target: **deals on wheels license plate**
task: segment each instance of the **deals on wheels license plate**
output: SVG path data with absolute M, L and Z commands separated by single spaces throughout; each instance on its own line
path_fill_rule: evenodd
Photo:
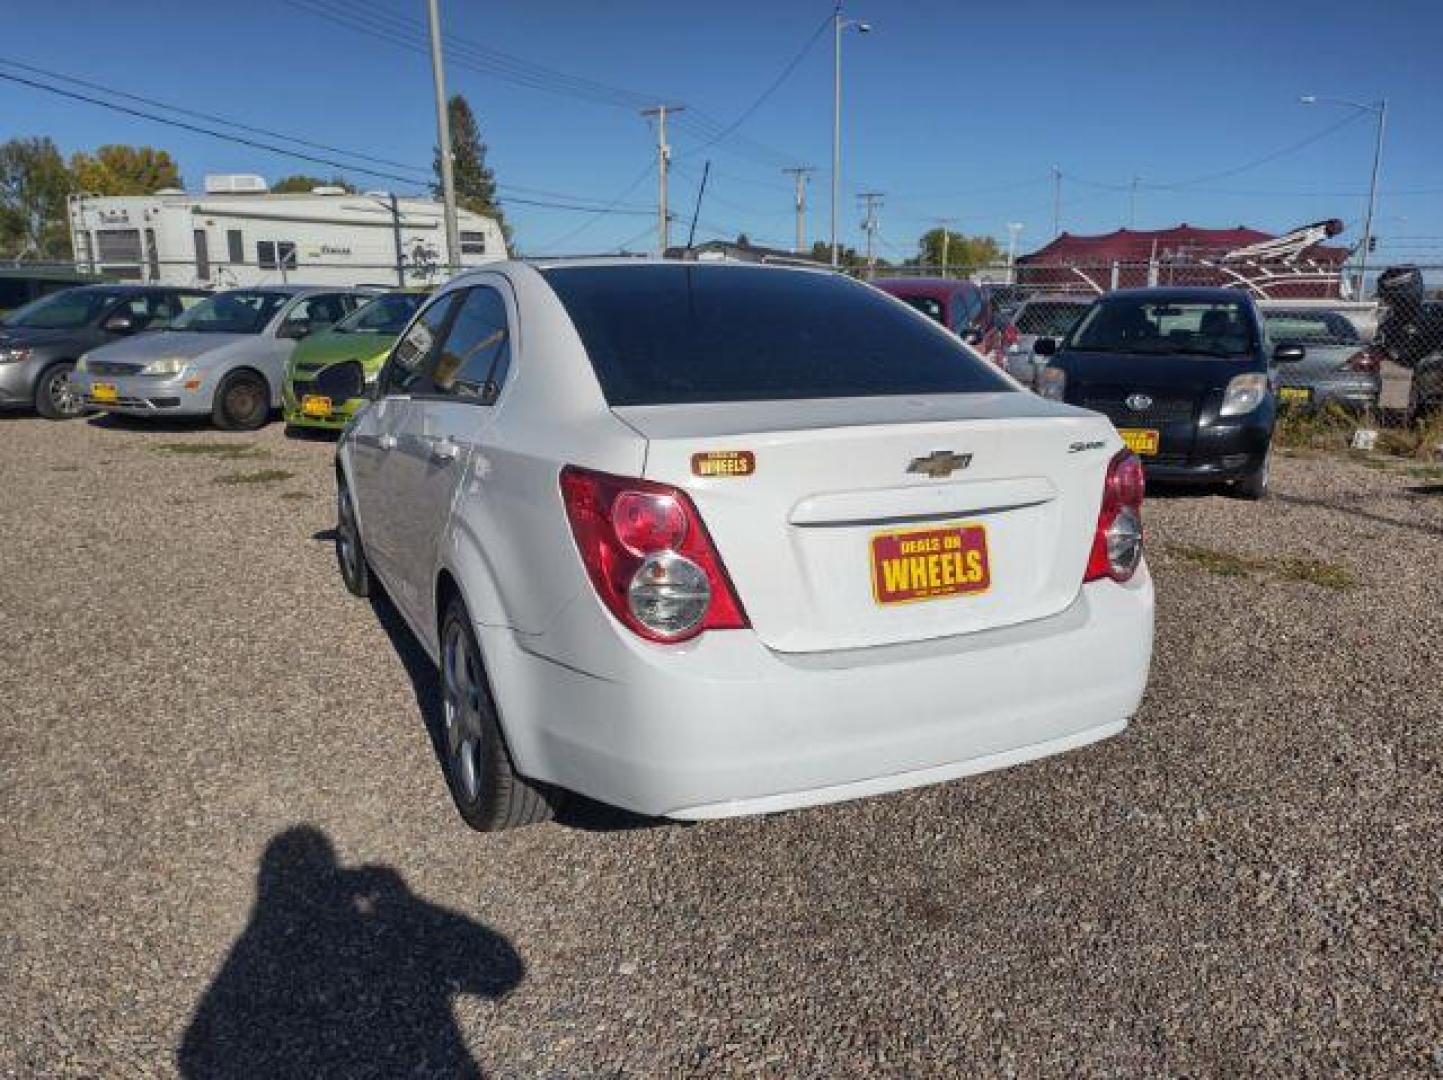
M 100 382 L 92 384 L 90 397 L 96 402 L 114 402 L 118 400 L 118 388 L 113 384 Z
M 875 534 L 871 540 L 872 584 L 875 603 L 885 606 L 985 592 L 991 584 L 986 528 L 980 524 L 959 524 Z
M 303 415 L 314 417 L 329 417 L 332 412 L 332 403 L 330 397 L 314 395 L 306 395 L 302 398 L 301 407 Z
M 1140 455 L 1156 455 L 1159 449 L 1160 435 L 1159 431 L 1155 429 L 1119 429 L 1119 434 L 1128 449 Z

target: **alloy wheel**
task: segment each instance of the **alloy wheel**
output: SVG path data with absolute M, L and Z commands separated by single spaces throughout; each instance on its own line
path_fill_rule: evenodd
M 339 486 L 337 497 L 337 525 L 336 540 L 342 565 L 347 577 L 353 582 L 359 578 L 357 530 L 352 503 L 348 488 L 343 484 Z
M 464 627 L 453 621 L 447 624 L 443 646 L 443 684 L 445 739 L 450 774 L 459 796 L 469 803 L 474 803 L 480 795 L 482 738 L 484 723 L 481 710 L 483 697 L 477 656 Z
M 76 391 L 69 370 L 56 375 L 50 380 L 48 391 L 51 404 L 57 414 L 65 416 L 76 416 L 82 411 L 82 399 Z

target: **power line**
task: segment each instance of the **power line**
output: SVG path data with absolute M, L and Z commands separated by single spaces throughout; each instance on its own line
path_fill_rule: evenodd
M 541 245 L 540 252 L 554 251 L 562 245 L 568 243 L 576 237 L 593 226 L 613 210 L 651 175 L 655 165 L 649 161 L 644 169 L 619 194 L 580 225 L 548 243 Z
M 424 175 L 420 169 L 414 170 L 417 175 L 409 176 L 344 162 L 303 151 L 295 150 L 254 139 L 221 131 L 113 102 L 0 70 L 0 78 L 49 93 L 222 141 L 229 142 L 285 157 L 397 182 L 411 187 L 423 182 L 418 177 Z M 542 199 L 508 194 L 503 198 L 509 203 L 576 212 L 597 212 L 598 206 L 584 204 L 584 196 L 559 196 L 553 199 Z M 650 215 L 650 209 L 607 207 L 606 212 L 630 215 Z M 502 190 L 533 190 L 511 186 L 497 185 Z M 109 94 L 108 88 L 100 88 Z
M 217 124 L 343 156 L 420 173 L 425 171 L 413 165 L 385 158 L 377 157 L 251 125 L 135 94 L 4 57 L 0 57 L 0 64 L 73 85 L 101 92 L 110 96 L 131 101 Z
M 451 32 L 447 34 L 448 63 L 520 86 L 601 105 L 632 110 L 641 108 L 663 98 L 647 95 L 562 72 L 483 45 Z M 290 6 L 364 34 L 413 51 L 425 51 L 418 37 L 417 24 L 404 17 L 373 9 L 363 12 L 323 0 L 282 0 Z M 693 107 L 678 123 L 701 139 L 715 138 L 733 153 L 772 165 L 791 160 L 782 152 L 733 132 L 725 132 L 726 124 Z

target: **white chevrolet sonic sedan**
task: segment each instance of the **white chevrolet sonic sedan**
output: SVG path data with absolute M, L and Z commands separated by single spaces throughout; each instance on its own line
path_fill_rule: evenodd
M 445 776 L 462 817 L 478 830 L 541 820 L 571 791 L 648 815 L 698 819 L 776 811 L 905 789 L 1011 765 L 1081 746 L 1123 731 L 1144 690 L 1152 647 L 1154 591 L 1141 549 L 1142 470 L 1105 417 L 1028 394 L 931 320 L 869 286 L 829 272 L 730 264 L 620 260 L 497 264 L 456 278 L 421 309 L 391 352 L 373 396 L 338 443 L 338 560 L 348 588 L 361 595 L 378 581 L 438 667 L 444 703 Z

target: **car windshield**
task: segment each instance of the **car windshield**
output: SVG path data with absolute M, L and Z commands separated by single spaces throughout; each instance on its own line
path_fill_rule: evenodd
M 1325 311 L 1275 310 L 1263 313 L 1268 332 L 1272 340 L 1319 346 L 1357 346 L 1362 344 L 1360 335 L 1352 322 L 1345 316 L 1337 312 Z
M 757 267 L 684 265 L 560 267 L 544 271 L 579 333 L 608 402 L 613 406 L 1011 391 L 1015 388 L 955 337 L 911 316 L 874 288 L 838 275 Z
M 6 327 L 38 329 L 75 329 L 89 325 L 111 306 L 122 295 L 111 290 L 70 289 L 43 297 L 16 310 L 0 321 Z
M 423 293 L 391 293 L 379 297 L 360 308 L 335 325 L 334 330 L 338 332 L 360 332 L 393 335 L 401 333 L 426 297 Z
M 277 312 L 291 298 L 288 293 L 238 290 L 214 295 L 187 310 L 169 325 L 172 330 L 193 332 L 255 334 L 261 332 Z
M 1062 337 L 1067 334 L 1091 305 L 1091 301 L 1031 301 L 1024 304 L 1015 315 L 1015 327 L 1020 334 L 1054 337 Z
M 1072 332 L 1066 348 L 1080 352 L 1115 352 L 1150 355 L 1191 355 L 1232 358 L 1248 355 L 1255 347 L 1253 321 L 1241 300 L 1196 300 L 1127 296 L 1115 296 L 1097 301 Z

